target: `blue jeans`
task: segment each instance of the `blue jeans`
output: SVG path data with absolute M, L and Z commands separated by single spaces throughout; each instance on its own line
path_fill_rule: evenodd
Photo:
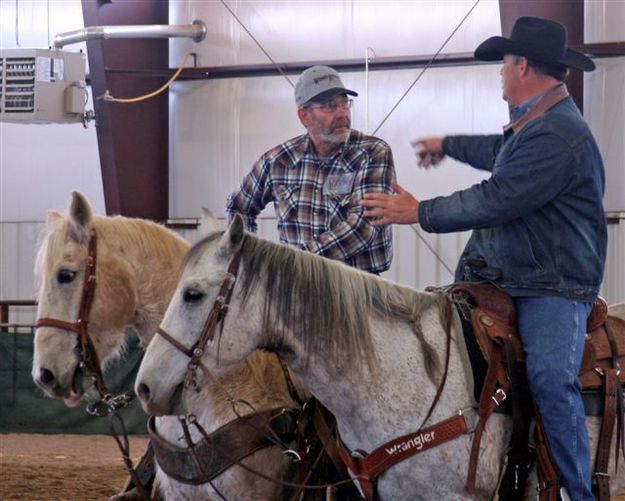
M 518 328 L 526 354 L 529 384 L 543 421 L 546 437 L 560 475 L 560 482 L 565 488 L 573 501 L 595 501 L 591 489 L 590 454 L 580 383 L 578 375 L 582 360 L 587 318 L 592 307 L 591 303 L 575 301 L 560 297 L 515 297 L 518 319 Z

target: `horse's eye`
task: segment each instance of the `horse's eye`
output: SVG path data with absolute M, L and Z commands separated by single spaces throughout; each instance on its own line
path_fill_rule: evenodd
M 183 296 L 184 302 L 189 303 L 197 302 L 201 300 L 204 296 L 204 294 L 196 289 L 189 288 L 191 289 L 185 289 Z
M 58 282 L 62 284 L 71 282 L 75 279 L 76 275 L 76 272 L 70 270 L 64 269 L 60 269 L 57 274 L 57 278 Z

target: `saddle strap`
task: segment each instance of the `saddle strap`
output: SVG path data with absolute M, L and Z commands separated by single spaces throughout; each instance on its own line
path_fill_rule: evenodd
M 476 477 L 480 446 L 482 435 L 488 420 L 494 410 L 505 398 L 510 386 L 509 382 L 506 382 L 497 390 L 499 379 L 498 369 L 502 363 L 501 351 L 496 350 L 492 353 L 487 373 L 482 390 L 478 409 L 479 421 L 473 438 L 468 470 L 466 487 L 469 492 L 474 492 L 476 487 Z
M 553 459 L 547 443 L 541 418 L 537 408 L 534 404 L 535 432 L 535 442 L 537 462 L 538 492 L 538 497 L 539 501 L 557 501 L 559 493 L 559 486 L 558 473 L 555 467 Z
M 513 427 L 510 442 L 498 491 L 498 499 L 509 501 L 520 501 L 524 499 L 527 477 L 530 469 L 534 462 L 534 451 L 528 447 L 529 426 L 531 418 L 532 401 L 526 379 L 524 375 L 524 366 L 518 362 L 512 343 L 507 339 L 503 338 L 506 354 L 508 379 L 511 383 L 510 395 Z
M 608 470 L 610 450 L 616 415 L 619 389 L 618 373 L 616 369 L 606 369 L 604 372 L 604 411 L 597 451 L 595 466 L 595 477 L 597 485 L 597 497 L 598 501 L 609 501 L 610 497 L 609 476 Z
M 619 458 L 619 443 L 623 454 L 625 458 L 625 431 L 623 427 L 625 419 L 625 414 L 623 390 L 620 388 L 621 384 L 621 369 L 619 359 L 617 339 L 610 322 L 606 321 L 604 327 L 609 342 L 612 355 L 612 367 L 616 372 L 617 379 L 616 384 L 617 397 L 616 400 L 617 436 L 615 452 L 615 457 L 616 469 L 618 472 Z

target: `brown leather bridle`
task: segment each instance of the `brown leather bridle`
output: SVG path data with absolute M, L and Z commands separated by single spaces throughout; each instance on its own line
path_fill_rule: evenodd
M 95 296 L 96 284 L 97 246 L 97 235 L 92 231 L 88 244 L 88 252 L 82 286 L 82 293 L 77 320 L 73 322 L 69 322 L 47 317 L 38 319 L 35 327 L 52 327 L 78 333 L 79 360 L 72 378 L 72 388 L 77 394 L 76 379 L 79 370 L 86 374 L 90 374 L 94 385 L 100 396 L 100 401 L 92 403 L 87 405 L 87 413 L 98 416 L 110 416 L 111 435 L 117 443 L 120 449 L 124 463 L 141 497 L 146 500 L 151 500 L 150 496 L 134 468 L 130 454 L 127 433 L 122 419 L 117 411 L 131 402 L 135 393 L 131 390 L 116 396 L 110 393 L 105 383 L 99 358 L 92 340 L 88 333 L 89 318 Z M 121 427 L 121 440 L 113 425 L 115 417 Z
M 96 234 L 92 233 L 89 239 L 87 260 L 83 278 L 83 287 L 77 321 L 69 322 L 47 317 L 38 319 L 36 323 L 36 328 L 43 327 L 52 327 L 78 333 L 79 360 L 72 382 L 74 392 L 75 390 L 76 371 L 80 370 L 92 375 L 94 385 L 103 399 L 111 395 L 105 384 L 99 359 L 93 343 L 88 332 L 89 317 L 95 294 L 96 285 L 97 239 Z
M 227 272 L 214 303 L 198 339 L 190 349 L 186 347 L 159 326 L 157 333 L 180 351 L 190 358 L 184 382 L 184 388 L 197 387 L 197 377 L 196 373 L 198 366 L 209 378 L 213 379 L 212 373 L 202 364 L 201 359 L 208 343 L 213 343 L 217 326 L 221 323 L 221 328 L 223 331 L 223 321 L 227 313 L 229 304 L 236 279 L 241 258 L 241 251 L 238 251 L 232 259 L 228 267 Z

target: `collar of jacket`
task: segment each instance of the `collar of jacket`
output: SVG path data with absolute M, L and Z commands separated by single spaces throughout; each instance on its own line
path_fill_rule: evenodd
M 516 134 L 529 122 L 534 119 L 543 114 L 558 103 L 569 96 L 568 91 L 564 83 L 561 83 L 551 89 L 540 99 L 522 116 L 519 119 L 504 126 L 504 133 L 508 132 L 511 130 Z

